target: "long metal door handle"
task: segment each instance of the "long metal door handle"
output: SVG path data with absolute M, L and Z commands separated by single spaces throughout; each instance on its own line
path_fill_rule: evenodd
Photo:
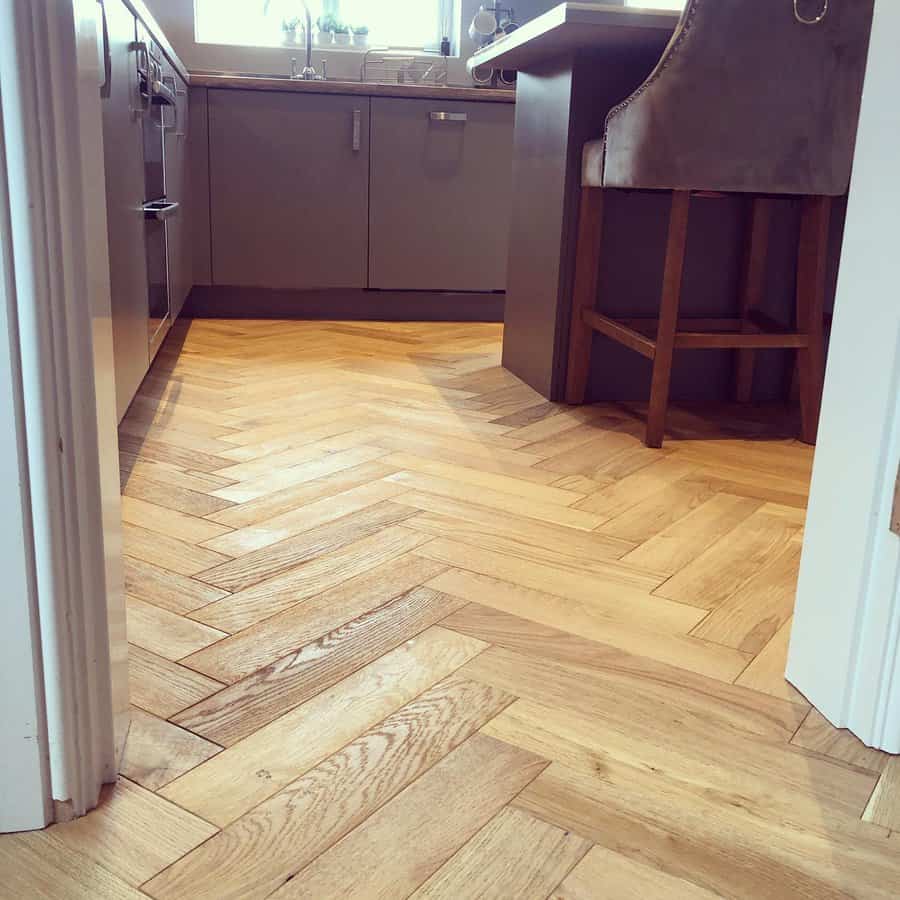
M 97 0 L 99 6 L 101 11 L 101 26 L 102 32 L 103 54 L 104 79 L 100 89 L 101 98 L 108 99 L 111 93 L 112 69 L 112 61 L 110 47 L 109 32 L 105 0 Z
M 429 113 L 431 122 L 448 122 L 463 123 L 467 122 L 467 113 L 461 112 L 441 112 L 433 111 Z
M 172 217 L 178 212 L 180 206 L 179 202 L 157 201 L 152 201 L 147 203 L 143 204 L 142 209 L 144 213 L 145 219 L 163 221 Z
M 362 121 L 361 109 L 353 109 L 353 125 L 352 148 L 353 152 L 359 152 L 361 149 L 361 119 Z

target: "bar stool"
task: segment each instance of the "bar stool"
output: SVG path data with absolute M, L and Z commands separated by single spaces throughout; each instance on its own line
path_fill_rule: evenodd
M 803 442 L 815 443 L 825 367 L 824 307 L 831 201 L 848 190 L 874 0 L 688 0 L 678 27 L 656 68 L 638 90 L 608 114 L 604 137 L 585 145 L 565 401 L 574 404 L 584 403 L 594 331 L 653 361 L 645 444 L 662 447 L 675 350 L 736 349 L 736 400 L 750 400 L 756 349 L 784 348 L 797 350 Z M 605 193 L 611 190 L 668 192 L 671 198 L 659 316 L 652 320 L 614 319 L 596 310 Z M 743 196 L 748 211 L 737 316 L 712 320 L 679 319 L 682 279 L 691 202 L 694 198 Z M 798 197 L 802 211 L 798 246 L 795 325 L 785 326 L 761 312 L 770 222 L 776 199 Z

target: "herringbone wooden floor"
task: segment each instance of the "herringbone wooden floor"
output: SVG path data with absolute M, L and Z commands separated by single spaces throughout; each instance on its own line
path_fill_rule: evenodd
M 671 437 L 662 452 L 642 447 L 640 417 L 620 405 L 570 409 L 549 404 L 498 366 L 500 329 L 491 325 L 200 321 L 175 327 L 121 429 L 133 720 L 120 784 L 91 817 L 41 833 L 2 840 L 3 896 L 241 900 L 271 898 L 775 898 L 896 897 L 900 892 L 900 767 L 828 725 L 783 678 L 812 450 L 789 439 L 774 437 L 749 414 L 673 412 Z

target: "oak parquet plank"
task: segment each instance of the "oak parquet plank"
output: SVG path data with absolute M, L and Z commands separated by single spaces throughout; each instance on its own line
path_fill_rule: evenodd
M 55 843 L 94 861 L 131 886 L 137 887 L 213 835 L 217 828 L 123 777 L 116 785 L 105 786 L 100 804 L 90 815 L 52 827 L 48 833 Z
M 579 605 L 587 617 L 598 615 L 623 621 L 636 622 L 642 618 L 656 630 L 675 633 L 686 633 L 696 626 L 705 613 L 701 610 L 652 597 L 648 590 L 632 587 L 632 573 L 621 574 L 611 566 L 601 575 L 572 572 L 560 567 L 531 562 L 488 550 L 479 550 L 471 545 L 441 538 L 437 538 L 414 551 L 419 555 L 462 570 L 494 578 L 554 596 L 564 597 L 571 601 L 570 608 Z
M 430 537 L 393 524 L 376 533 L 342 546 L 335 550 L 310 559 L 301 565 L 246 589 L 230 595 L 191 614 L 197 620 L 223 631 L 233 633 L 279 613 L 343 582 L 412 551 L 427 541 Z
M 719 493 L 678 521 L 657 534 L 622 558 L 622 562 L 654 571 L 674 574 L 689 564 L 705 550 L 730 533 L 762 505 L 761 501 Z
M 438 683 L 486 648 L 483 642 L 433 627 L 373 660 L 264 726 L 202 765 L 170 784 L 163 792 L 168 798 L 222 826 L 234 821 L 381 721 Z M 478 696 L 501 696 L 495 692 Z
M 645 900 L 650 897 L 656 900 L 715 900 L 722 895 L 698 886 L 683 878 L 671 875 L 659 869 L 622 855 L 604 847 L 594 847 L 572 871 L 552 895 L 552 900 L 592 900 L 596 895 L 597 886 L 603 884 L 606 891 L 619 900 Z
M 778 629 L 774 635 L 755 656 L 738 678 L 736 683 L 756 691 L 787 700 L 808 708 L 809 704 L 805 697 L 786 680 L 785 675 L 792 619 L 788 619 Z
M 415 510 L 387 500 L 377 500 L 379 493 L 385 496 L 400 491 L 392 485 L 382 492 L 365 491 L 360 505 L 356 497 L 342 503 L 341 495 L 329 498 L 328 504 L 336 514 L 347 509 L 347 514 L 315 526 L 315 510 L 310 517 L 310 528 L 254 551 L 244 553 L 238 558 L 224 562 L 199 574 L 199 579 L 225 590 L 237 592 L 282 574 L 311 560 L 333 552 L 349 544 L 380 532 L 405 521 L 415 514 Z
M 133 704 L 161 718 L 168 718 L 208 697 L 225 686 L 221 683 L 134 645 L 129 645 L 129 695 Z
M 507 807 L 496 816 L 412 895 L 413 899 L 438 898 L 449 900 L 465 896 L 469 898 L 514 897 L 520 900 L 545 900 L 548 894 L 592 846 L 589 841 L 537 819 L 518 809 Z
M 654 593 L 660 596 L 708 609 L 716 608 L 735 592 L 764 565 L 778 549 L 797 533 L 797 526 L 776 513 L 771 505 L 765 505 L 755 512 L 703 552 L 698 555 L 675 575 L 660 586 Z
M 487 506 L 445 495 L 412 490 L 397 497 L 397 502 L 432 515 L 417 517 L 416 526 L 423 527 L 434 518 L 439 517 L 442 521 L 450 519 L 467 523 L 473 532 L 483 533 L 488 532 L 550 553 L 569 554 L 579 557 L 587 564 L 592 560 L 617 560 L 634 548 L 635 544 L 579 528 L 546 522 L 515 515 Z M 649 583 L 653 575 L 641 582 Z
M 451 675 L 390 715 L 225 828 L 223 832 L 197 849 L 144 888 L 159 900 L 183 898 L 218 900 L 261 900 L 277 889 L 466 739 L 486 721 L 514 699 L 501 692 Z
M 211 495 L 210 493 L 180 486 L 169 481 L 158 481 L 139 475 L 131 474 L 128 479 L 123 491 L 125 497 L 130 497 L 147 502 L 191 516 L 204 517 L 234 506 L 233 502 Z M 184 473 L 191 483 L 194 483 L 192 474 Z M 211 486 L 211 490 L 218 490 L 222 485 Z
M 709 614 L 694 631 L 695 635 L 756 654 L 760 652 L 790 617 L 793 608 L 801 550 L 800 544 L 790 542 L 740 588 Z
M 333 684 L 357 669 L 413 637 L 457 609 L 464 601 L 420 587 L 386 603 L 345 624 L 177 715 L 173 721 L 224 746 L 229 746 Z
M 408 895 L 443 864 L 544 768 L 545 762 L 531 754 L 476 734 L 408 787 L 272 895 L 277 900 L 305 897 L 312 898 L 364 896 L 372 900 Z M 388 845 L 394 850 L 388 857 L 382 851 Z
M 225 556 L 167 535 L 159 534 L 137 526 L 126 523 L 123 525 L 124 551 L 127 556 L 154 564 L 184 576 L 191 576 L 217 565 L 230 561 L 230 557 Z
M 201 607 L 227 596 L 226 592 L 191 578 L 161 568 L 145 561 L 126 556 L 123 557 L 125 574 L 125 591 L 129 595 L 180 615 L 187 614 Z
M 201 650 L 184 659 L 185 664 L 218 680 L 229 683 L 251 674 L 294 650 L 298 649 L 343 625 L 421 585 L 445 570 L 446 566 L 409 554 L 353 578 L 302 603 L 220 641 L 206 650 Z
M 4 900 L 21 900 L 25 898 L 64 898 L 68 900 L 95 900 L 99 897 L 109 900 L 141 900 L 146 896 L 79 851 L 63 846 L 46 831 L 3 835 L 0 839 L 0 869 L 4 873 L 0 885 L 0 897 Z
M 294 485 L 300 484 L 386 456 L 387 452 L 381 448 L 359 446 L 346 450 L 328 454 L 324 457 L 272 472 L 214 491 L 213 496 L 236 503 L 244 503 L 284 489 Z
M 120 769 L 121 773 L 132 781 L 151 791 L 157 791 L 171 781 L 220 752 L 221 747 L 138 708 L 132 708 L 131 720 Z
M 430 493 L 477 505 L 486 506 L 495 510 L 556 525 L 591 530 L 601 523 L 601 519 L 590 513 L 553 503 L 540 503 L 503 492 L 464 484 L 436 476 L 409 471 L 398 471 L 386 479 L 418 493 Z
M 135 525 L 156 533 L 171 536 L 193 544 L 199 544 L 228 533 L 229 528 L 196 516 L 189 515 L 133 497 L 125 496 L 122 499 L 122 518 L 125 523 Z
M 392 474 L 397 470 L 377 462 L 370 462 L 349 468 L 268 494 L 258 499 L 236 505 L 223 500 L 223 510 L 207 514 L 206 518 L 236 529 L 253 526 L 280 515 L 292 512 L 314 501 L 332 496 Z
M 790 821 L 760 820 L 748 815 L 740 803 L 706 795 L 634 766 L 617 772 L 606 766 L 603 779 L 554 763 L 518 796 L 513 805 L 561 827 L 572 829 L 606 848 L 721 895 L 738 900 L 785 896 L 815 900 L 839 900 L 851 895 L 885 899 L 893 895 L 897 867 L 889 855 L 890 841 L 879 832 L 865 830 L 865 823 L 842 821 L 843 834 L 831 833 L 828 823 L 803 828 Z
M 471 486 L 514 495 L 541 503 L 556 504 L 568 506 L 582 499 L 584 495 L 546 485 L 536 484 L 530 481 L 456 464 L 446 463 L 408 453 L 394 453 L 384 458 L 385 464 L 394 466 L 401 470 L 408 470 Z
M 130 596 L 127 599 L 127 631 L 129 641 L 133 644 L 170 660 L 175 661 L 215 642 L 226 636 L 225 633 Z
M 845 729 L 837 729 L 814 707 L 790 742 L 794 745 L 848 764 L 875 772 L 881 772 L 891 757 L 885 753 L 866 746 L 850 732 Z
M 565 652 L 575 653 L 582 645 L 588 659 L 599 653 L 602 645 L 682 669 L 730 683 L 745 669 L 750 657 L 738 651 L 681 634 L 654 630 L 640 621 L 630 621 L 626 618 L 602 615 L 578 602 L 458 569 L 451 570 L 427 583 L 432 587 L 484 606 L 478 613 L 478 627 L 497 627 L 503 636 L 502 625 L 508 616 L 519 621 L 506 621 L 528 652 L 543 652 L 545 642 L 551 647 L 565 647 Z M 531 645 L 532 636 L 536 646 Z

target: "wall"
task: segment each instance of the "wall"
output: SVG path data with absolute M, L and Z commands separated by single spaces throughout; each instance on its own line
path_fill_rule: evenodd
M 245 72 L 264 74 L 283 74 L 289 72 L 291 57 L 299 54 L 302 48 L 262 48 L 199 44 L 194 39 L 194 0 L 145 0 L 147 6 L 159 23 L 167 37 L 189 70 Z M 322 57 L 327 58 L 329 78 L 358 80 L 362 55 L 360 51 L 331 49 L 322 51 L 314 49 L 313 65 L 320 71 Z M 450 82 L 454 84 L 472 84 L 465 70 L 465 62 L 475 48 L 467 35 L 469 23 L 482 0 L 461 0 L 461 20 L 463 24 L 459 57 L 451 60 Z M 519 23 L 527 21 L 558 4 L 552 0 L 512 0 Z

